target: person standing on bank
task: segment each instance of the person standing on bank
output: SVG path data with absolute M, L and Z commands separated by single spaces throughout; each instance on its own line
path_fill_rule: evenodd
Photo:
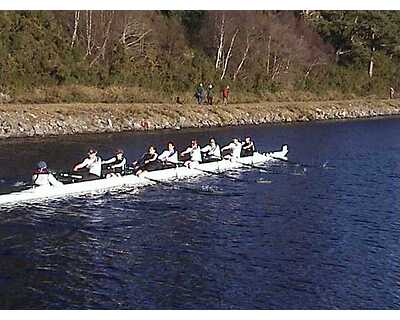
M 213 88 L 212 84 L 209 84 L 208 88 L 207 89 L 207 101 L 208 105 L 212 105 L 213 103 L 213 98 L 214 94 L 213 92 Z
M 197 102 L 200 106 L 203 103 L 205 94 L 205 91 L 202 83 L 200 83 L 198 87 L 196 89 L 195 96 L 197 100 Z
M 229 86 L 227 86 L 223 89 L 222 94 L 223 100 L 223 104 L 226 105 L 228 104 L 228 97 L 229 99 L 230 90 Z
M 394 99 L 395 91 L 393 87 L 390 87 L 390 90 L 389 95 L 390 99 Z

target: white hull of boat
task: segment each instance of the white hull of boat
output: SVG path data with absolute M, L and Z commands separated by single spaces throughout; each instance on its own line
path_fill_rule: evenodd
M 262 154 L 256 153 L 250 157 L 245 157 L 235 160 L 223 160 L 215 162 L 200 164 L 195 168 L 180 167 L 176 168 L 145 172 L 139 177 L 132 174 L 121 177 L 117 177 L 67 184 L 60 186 L 47 186 L 32 188 L 21 192 L 17 192 L 3 195 L 0 195 L 0 205 L 27 202 L 45 199 L 50 199 L 111 189 L 126 186 L 142 186 L 154 184 L 153 180 L 165 181 L 203 175 L 208 175 L 204 171 L 215 172 L 221 172 L 242 167 L 245 165 L 260 164 L 275 160 L 279 158 L 285 161 L 288 150 L 286 145 L 280 151 Z

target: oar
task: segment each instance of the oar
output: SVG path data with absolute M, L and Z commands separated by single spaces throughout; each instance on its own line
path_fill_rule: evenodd
M 231 176 L 225 172 L 215 172 L 203 169 L 196 167 L 194 167 L 190 169 L 192 169 L 212 175 L 219 176 L 225 176 L 225 177 L 234 181 L 243 182 L 250 182 L 247 180 Z
M 249 164 L 239 161 L 236 160 L 236 162 L 246 167 L 247 167 L 260 170 L 262 172 L 270 174 L 271 172 L 267 170 L 266 169 L 266 168 L 259 166 L 251 164 Z
M 221 175 L 226 177 L 226 178 L 230 179 L 234 181 L 243 182 L 250 182 L 250 181 L 243 179 L 235 177 L 229 175 L 225 172 L 215 172 L 202 169 L 195 167 L 191 169 L 193 169 L 212 175 L 221 176 Z
M 76 181 L 84 179 L 82 178 L 84 177 L 78 174 L 74 174 L 70 172 L 63 172 L 49 171 L 55 178 L 61 182 L 66 183 L 73 183 Z
M 175 185 L 175 184 L 144 176 L 140 176 L 152 182 L 160 184 L 169 187 L 176 187 L 196 193 L 200 194 L 204 194 L 218 196 L 236 196 L 243 195 L 240 193 L 229 193 L 221 192 L 213 190 L 205 190 L 192 187 L 190 187 L 182 185 Z
M 290 161 L 290 160 L 278 157 L 274 157 L 270 155 L 268 155 L 272 158 L 276 160 L 283 161 L 283 162 L 297 166 L 307 167 L 311 168 L 328 169 L 334 169 L 334 167 L 331 167 L 327 166 L 328 162 L 325 162 L 322 166 L 318 165 L 319 166 L 314 165 L 299 163 L 294 161 Z
M 60 171 L 59 176 L 64 177 L 76 179 L 83 179 L 83 177 L 79 175 L 72 174 L 70 173 L 61 172 Z
M 233 177 L 229 175 L 225 172 L 215 172 L 203 169 L 197 167 L 193 167 L 189 169 L 199 170 L 198 171 L 212 175 L 220 176 L 222 175 L 234 181 L 243 182 L 249 182 L 247 180 L 235 177 Z M 178 163 L 181 164 L 185 163 L 180 161 Z M 167 163 L 175 164 L 177 163 L 175 163 L 169 162 Z
M 234 196 L 243 195 L 240 193 L 228 193 L 220 192 L 212 190 L 205 190 L 191 187 L 182 185 L 178 185 L 168 182 L 152 178 L 150 178 L 142 175 L 139 177 L 141 177 L 155 183 L 169 187 L 175 187 L 193 192 L 200 194 L 204 194 L 220 196 Z M 126 169 L 131 171 L 133 174 L 133 168 L 129 167 Z M 170 164 L 175 164 L 176 166 L 176 163 L 172 163 Z
M 259 170 L 261 172 L 267 173 L 268 174 L 272 174 L 272 172 L 268 171 L 263 167 L 251 164 L 244 163 L 236 160 L 236 162 L 246 167 L 247 167 Z M 257 183 L 269 184 L 273 182 L 270 180 L 256 180 L 256 184 Z

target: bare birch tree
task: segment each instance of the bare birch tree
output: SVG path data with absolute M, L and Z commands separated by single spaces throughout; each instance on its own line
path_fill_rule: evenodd
M 92 12 L 93 11 L 90 10 L 86 11 L 86 45 L 86 56 L 90 56 L 92 53 Z
M 369 64 L 369 68 L 368 73 L 370 78 L 374 77 L 373 76 L 374 58 L 374 53 L 376 50 L 376 48 L 374 44 L 375 38 L 375 32 L 373 31 L 372 30 L 371 41 L 372 42 L 371 51 Z
M 133 19 L 133 20 L 126 22 L 123 31 L 121 38 L 121 42 L 125 45 L 126 48 L 129 48 L 133 46 L 140 46 L 140 42 L 147 36 L 152 32 L 152 29 L 145 26 L 145 24 Z
M 225 23 L 225 13 L 222 13 L 220 29 L 219 34 L 219 43 L 217 53 L 216 61 L 215 66 L 215 68 L 217 71 L 220 67 L 223 53 L 224 41 L 225 29 L 224 31 Z
M 247 30 L 246 41 L 246 47 L 243 54 L 242 58 L 233 76 L 233 81 L 235 81 L 248 56 L 249 51 L 250 47 L 250 35 L 248 31 Z
M 230 45 L 224 62 L 224 67 L 221 75 L 220 80 L 223 80 L 226 74 L 227 69 L 229 61 L 232 56 L 232 51 L 235 41 L 236 37 L 239 32 L 239 28 L 237 28 L 231 39 Z
M 80 16 L 80 11 L 76 10 L 74 14 L 74 29 L 70 47 L 73 48 L 75 44 L 76 41 L 78 28 Z
M 89 65 L 90 67 L 100 58 L 104 59 L 105 57 L 107 43 L 108 43 L 110 36 L 111 25 L 113 21 L 114 15 L 114 11 L 111 11 L 107 22 L 105 17 L 106 16 L 102 14 L 101 18 L 102 22 L 106 24 L 103 40 L 102 44 L 96 56 Z

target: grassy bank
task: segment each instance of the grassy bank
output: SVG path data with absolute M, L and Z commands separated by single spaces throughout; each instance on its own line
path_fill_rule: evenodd
M 81 103 L 164 103 L 168 104 L 175 103 L 177 96 L 185 104 L 190 104 L 195 103 L 194 92 L 194 86 L 192 91 L 154 91 L 148 88 L 136 86 L 109 86 L 102 88 L 93 86 L 75 85 L 58 85 L 56 86 L 50 86 L 38 87 L 16 93 L 7 97 L 0 97 L 0 102 L 11 104 L 58 104 Z M 300 90 L 285 90 L 273 93 L 269 92 L 260 92 L 256 93 L 237 88 L 231 86 L 230 102 L 234 104 L 251 103 L 299 101 L 327 101 L 344 100 L 365 99 L 377 99 L 386 97 L 371 96 L 368 98 L 360 98 L 353 94 L 345 94 L 335 91 L 330 91 L 326 92 L 322 95 Z M 216 104 L 221 103 L 223 86 L 216 86 L 214 89 L 214 100 Z

